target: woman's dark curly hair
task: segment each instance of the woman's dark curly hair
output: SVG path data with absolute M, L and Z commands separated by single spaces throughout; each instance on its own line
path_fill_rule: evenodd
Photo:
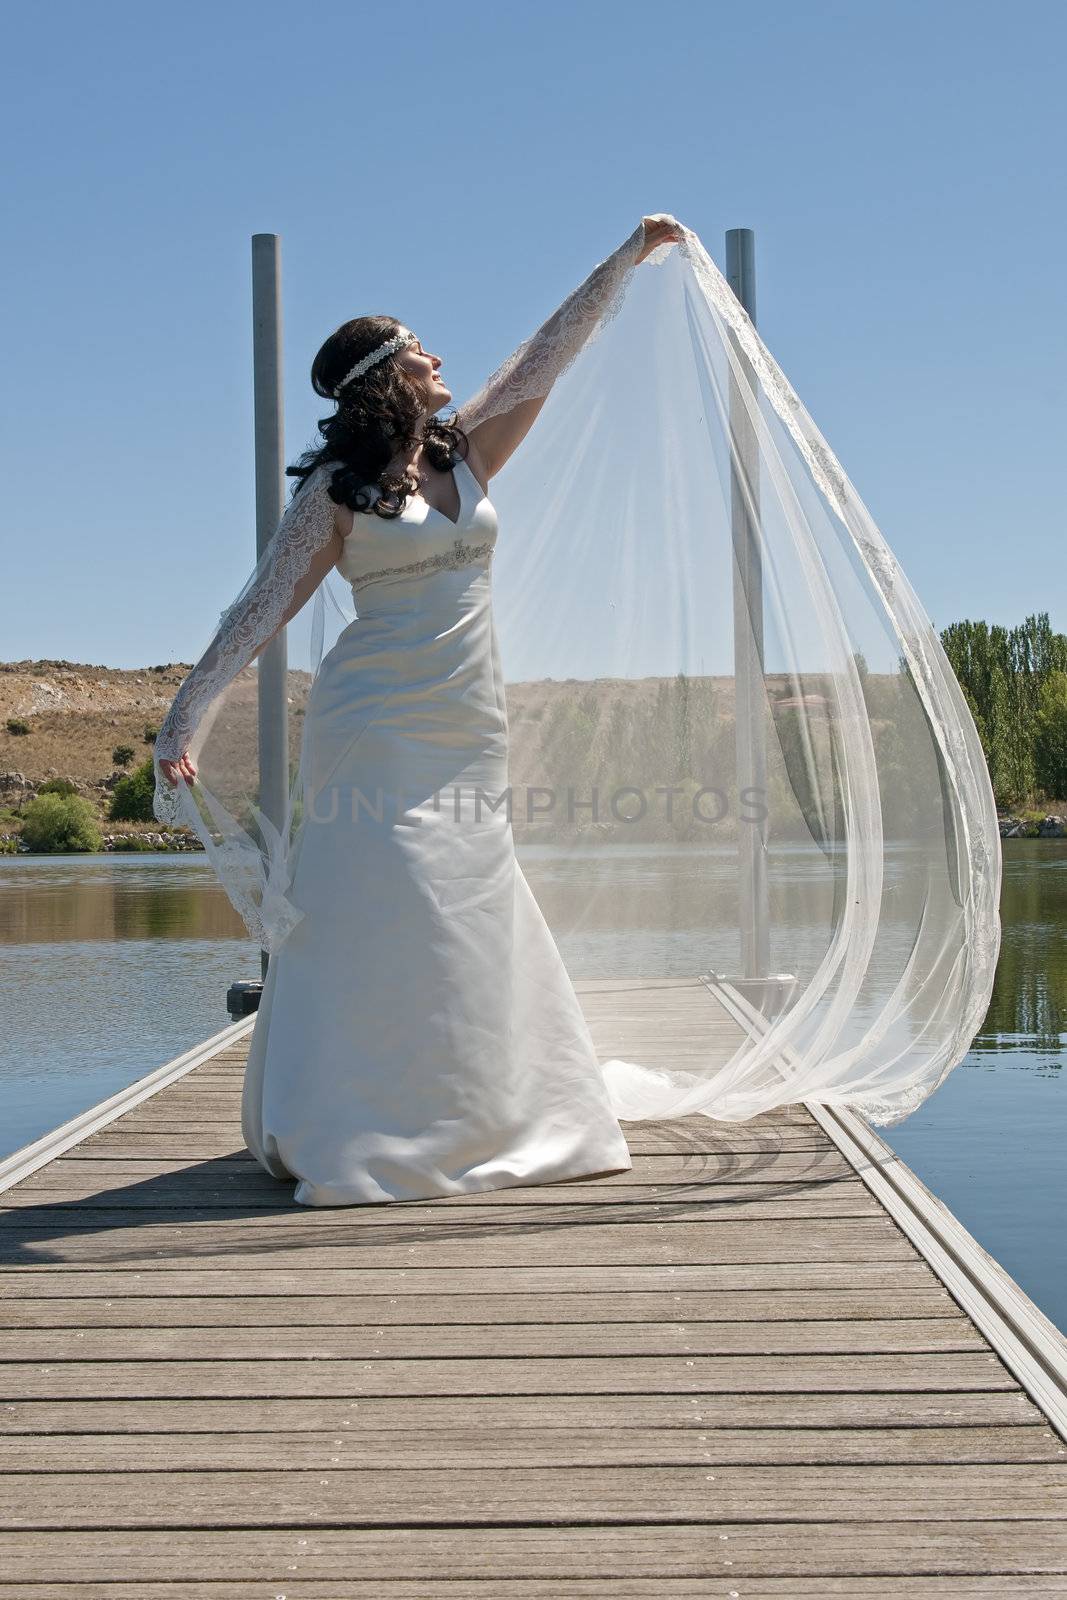
M 416 440 L 415 428 L 426 402 L 412 379 L 389 355 L 343 389 L 335 413 L 317 422 L 324 444 L 309 448 L 285 474 L 301 479 L 293 493 L 298 494 L 308 476 L 322 463 L 338 462 L 327 488 L 332 500 L 355 511 L 373 510 L 380 517 L 395 518 L 420 485 L 413 474 L 385 473 L 390 459 Z M 354 365 L 406 326 L 393 317 L 373 314 L 345 322 L 325 341 L 312 362 L 311 381 L 317 395 L 333 400 L 337 385 Z M 425 424 L 424 452 L 435 468 L 448 472 L 454 451 L 466 460 L 469 447 L 466 434 L 457 424 L 458 412 L 454 411 L 450 422 L 432 416 Z M 367 490 L 373 484 L 382 492 L 374 501 Z

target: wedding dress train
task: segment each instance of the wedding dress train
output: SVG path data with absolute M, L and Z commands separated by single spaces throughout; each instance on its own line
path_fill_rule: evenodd
M 338 567 L 353 587 L 359 613 L 324 659 L 309 700 L 303 733 L 309 782 L 290 895 L 305 915 L 271 959 L 250 1044 L 244 1085 L 242 1130 L 249 1149 L 275 1177 L 297 1179 L 296 1202 L 320 1206 L 433 1197 L 626 1169 L 632 1165 L 582 1011 L 559 952 L 516 858 L 508 804 L 508 722 L 491 597 L 492 554 L 498 526 L 496 511 L 465 460 L 455 461 L 459 521 L 413 496 L 396 520 L 357 512 Z

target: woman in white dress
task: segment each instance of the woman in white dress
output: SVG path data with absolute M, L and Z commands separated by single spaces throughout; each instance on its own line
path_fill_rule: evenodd
M 632 1165 L 577 995 L 515 854 L 508 788 L 508 721 L 491 598 L 492 557 L 499 524 L 487 487 L 527 434 L 555 377 L 606 314 L 620 280 L 658 245 L 677 238 L 673 218 L 649 217 L 503 368 L 490 405 L 471 403 L 447 424 L 435 415 L 451 400 L 438 357 L 395 318 L 367 317 L 342 325 L 319 351 L 311 371 L 316 392 L 338 400 L 337 414 L 321 426 L 327 442 L 289 471 L 303 479 L 290 506 L 309 505 L 275 536 L 285 553 L 224 617 L 218 636 L 182 685 L 156 743 L 157 769 L 171 786 L 197 777 L 189 746 L 203 705 L 297 612 L 332 567 L 351 583 L 358 614 L 325 657 L 312 687 L 304 727 L 304 819 L 292 861 L 288 899 L 302 915 L 270 960 L 243 1081 L 243 1134 L 254 1157 L 278 1179 L 296 1180 L 295 1201 L 320 1206 L 421 1199 L 623 1171 Z

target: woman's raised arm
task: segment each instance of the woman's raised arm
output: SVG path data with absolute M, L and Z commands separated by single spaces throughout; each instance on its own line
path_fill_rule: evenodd
M 458 422 L 476 447 L 490 477 L 500 470 L 529 430 L 554 383 L 596 329 L 616 312 L 631 271 L 658 245 L 680 238 L 680 225 L 667 214 L 646 217 L 615 252 L 598 265 L 562 305 L 493 372 L 478 392 L 459 408 Z

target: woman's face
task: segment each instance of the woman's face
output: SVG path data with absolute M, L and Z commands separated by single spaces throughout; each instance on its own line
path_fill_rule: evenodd
M 417 338 L 397 352 L 395 358 L 397 365 L 409 375 L 424 394 L 427 415 L 432 415 L 451 400 L 451 392 L 438 373 L 442 360 L 436 355 L 426 352 L 421 342 Z

